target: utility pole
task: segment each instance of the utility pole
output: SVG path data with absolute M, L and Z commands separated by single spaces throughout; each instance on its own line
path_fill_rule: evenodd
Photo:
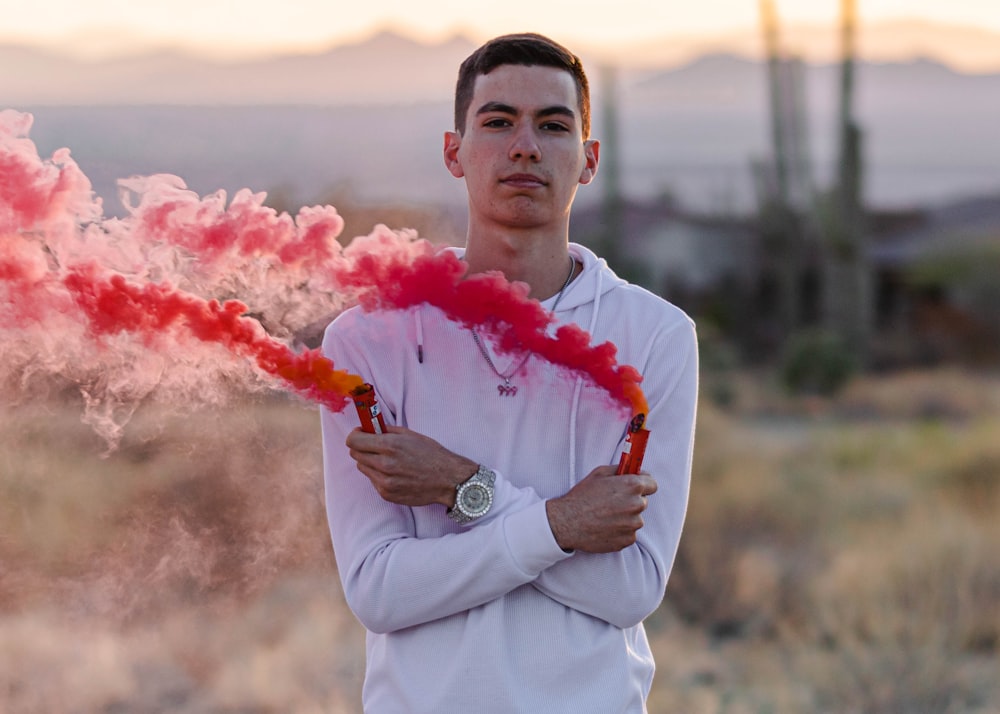
M 825 319 L 827 327 L 840 337 L 862 365 L 866 364 L 873 321 L 872 290 L 872 275 L 867 246 L 867 228 L 865 224 L 862 196 L 863 165 L 862 154 L 862 132 L 856 121 L 854 107 L 857 12 L 857 0 L 841 0 L 841 71 L 840 76 L 839 165 L 837 183 L 832 198 L 832 210 L 826 223 L 824 286 Z
M 761 0 L 760 9 L 765 50 L 767 58 L 768 87 L 771 118 L 771 132 L 773 165 L 775 185 L 775 199 L 782 204 L 787 204 L 789 195 L 788 186 L 788 162 L 785 139 L 787 135 L 784 108 L 787 104 L 783 100 L 781 68 L 782 61 L 779 40 L 778 18 L 773 0 Z
M 802 183 L 811 183 L 803 173 L 805 164 L 801 142 L 804 122 L 800 83 L 802 64 L 783 55 L 779 39 L 779 21 L 773 0 L 760 0 L 760 11 L 767 62 L 768 91 L 770 108 L 771 160 L 763 163 L 759 198 L 758 229 L 764 252 L 764 260 L 773 272 L 776 288 L 776 325 L 782 340 L 788 338 L 799 326 L 802 313 L 802 281 L 805 249 L 802 212 L 806 206 L 796 204 L 808 190 Z
M 617 95 L 618 87 L 616 67 L 605 65 L 600 70 L 603 97 L 602 106 L 603 134 L 601 144 L 601 178 L 603 186 L 602 221 L 604 228 L 601 238 L 600 252 L 615 270 L 621 271 L 625 269 L 621 244 L 625 239 L 623 194 L 621 182 L 621 154 Z

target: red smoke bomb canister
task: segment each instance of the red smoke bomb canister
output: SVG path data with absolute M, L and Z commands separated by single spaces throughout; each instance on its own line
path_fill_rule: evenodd
M 638 414 L 631 420 L 617 472 L 618 475 L 627 474 L 636 474 L 640 473 L 643 458 L 650 431 L 643 428 L 645 420 L 645 414 Z
M 376 396 L 374 388 L 371 384 L 366 383 L 352 390 L 351 394 L 361 422 L 362 430 L 369 433 L 378 434 L 385 433 L 386 428 Z

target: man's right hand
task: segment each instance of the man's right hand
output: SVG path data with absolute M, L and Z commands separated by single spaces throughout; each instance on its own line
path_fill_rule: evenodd
M 439 503 L 449 508 L 454 504 L 457 486 L 476 472 L 479 466 L 476 462 L 452 452 L 431 438 L 406 428 L 388 425 L 384 434 L 373 435 L 356 428 L 348 436 L 346 440 L 350 455 L 357 463 L 358 470 L 368 478 L 383 499 L 390 502 L 408 506 L 420 506 Z
M 636 533 L 643 525 L 642 514 L 647 505 L 647 497 L 657 490 L 657 483 L 649 474 L 617 475 L 615 466 L 600 466 L 563 496 L 546 502 L 546 508 L 551 529 L 559 546 L 565 550 L 577 550 L 594 553 L 615 552 L 636 543 Z

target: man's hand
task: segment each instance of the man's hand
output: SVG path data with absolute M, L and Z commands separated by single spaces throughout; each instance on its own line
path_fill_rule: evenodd
M 475 473 L 478 467 L 477 463 L 446 449 L 433 439 L 403 427 L 388 426 L 386 433 L 375 435 L 356 429 L 347 436 L 346 443 L 360 472 L 368 478 L 384 500 L 401 505 L 419 506 L 437 503 L 450 507 L 454 505 L 456 487 Z
M 636 533 L 643 525 L 642 514 L 647 505 L 646 498 L 657 490 L 657 484 L 649 474 L 617 475 L 615 466 L 602 466 L 597 468 L 562 497 L 547 501 L 546 506 L 550 526 L 557 542 L 564 550 L 576 550 L 595 553 L 616 552 L 636 542 Z

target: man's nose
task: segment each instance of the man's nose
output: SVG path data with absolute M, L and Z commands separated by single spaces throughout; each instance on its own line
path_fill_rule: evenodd
M 541 157 L 540 145 L 534 128 L 529 126 L 523 126 L 518 129 L 515 134 L 510 149 L 510 159 L 517 160 L 526 158 L 532 161 L 538 161 Z

